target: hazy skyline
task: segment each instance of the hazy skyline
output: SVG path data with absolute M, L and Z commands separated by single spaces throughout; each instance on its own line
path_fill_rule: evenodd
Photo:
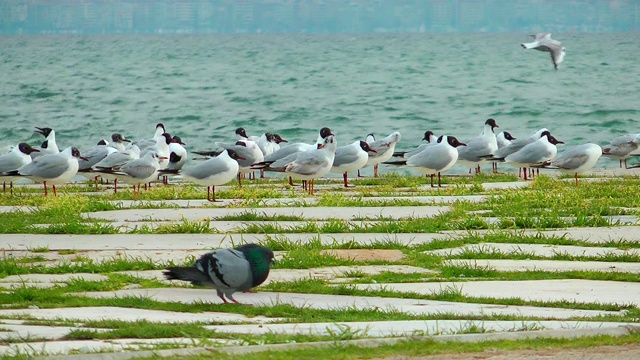
M 5 0 L 0 2 L 0 34 L 75 33 L 84 34 L 119 33 L 402 33 L 551 31 L 556 32 L 624 32 L 637 31 L 640 24 L 640 0 L 584 0 L 580 1 L 538 0 L 349 0 L 79 0 Z

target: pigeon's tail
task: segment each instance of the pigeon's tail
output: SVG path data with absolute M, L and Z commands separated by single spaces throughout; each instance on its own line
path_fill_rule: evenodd
M 536 41 L 537 42 L 525 43 L 521 43 L 521 45 L 526 51 L 526 49 L 530 49 L 534 48 L 538 46 L 538 42 Z
M 192 285 L 205 286 L 211 284 L 211 280 L 203 273 L 194 267 L 169 267 L 163 274 L 167 280 L 176 280 L 189 281 Z

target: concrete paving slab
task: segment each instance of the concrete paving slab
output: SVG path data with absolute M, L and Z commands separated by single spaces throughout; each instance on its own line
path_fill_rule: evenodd
M 257 323 L 261 324 L 276 321 L 283 321 L 286 319 L 280 318 L 270 318 L 262 316 L 248 317 L 241 314 L 214 312 L 190 313 L 115 307 L 81 307 L 77 308 L 28 309 L 0 309 L 0 317 L 26 317 L 44 320 L 72 320 L 80 322 L 92 321 L 113 320 L 132 322 L 143 320 L 162 323 L 238 323 L 242 322 Z M 0 324 L 0 328 L 7 325 Z
M 638 223 L 638 219 L 636 216 L 628 215 L 612 215 L 610 216 L 602 216 L 607 222 L 613 225 L 634 225 Z M 483 217 L 483 219 L 487 224 L 491 225 L 498 224 L 504 220 L 502 219 L 507 219 L 515 222 L 515 217 L 505 217 L 501 218 L 497 217 Z M 559 217 L 559 219 L 568 222 L 572 222 L 576 220 L 576 217 Z M 539 217 L 529 217 L 529 219 L 534 222 L 539 223 Z
M 310 241 L 315 241 L 319 238 L 323 245 L 340 244 L 353 242 L 364 245 L 368 245 L 378 242 L 391 242 L 408 246 L 429 243 L 436 239 L 445 239 L 456 235 L 454 234 L 427 233 L 405 234 L 367 233 L 336 233 L 314 234 L 310 233 L 288 234 L 250 234 L 231 233 L 227 234 L 115 234 L 93 235 L 39 234 L 0 234 L 0 243 L 4 251 L 3 255 L 18 257 L 11 254 L 15 251 L 26 251 L 37 248 L 48 248 L 50 253 L 37 253 L 46 257 L 52 252 L 60 250 L 76 250 L 81 251 L 102 250 L 206 250 L 229 247 L 246 242 L 263 242 L 268 238 L 305 244 Z
M 62 283 L 74 280 L 97 281 L 103 281 L 108 280 L 108 277 L 100 274 L 82 273 L 74 273 L 72 274 L 33 274 L 13 275 L 2 278 L 0 278 L 0 282 L 5 283 Z
M 483 260 L 451 259 L 446 261 L 447 265 L 477 268 L 488 268 L 500 271 L 550 271 L 554 272 L 567 271 L 589 271 L 612 272 L 640 273 L 640 263 L 630 262 L 580 261 L 544 260 L 513 260 L 495 259 Z
M 344 279 L 355 273 L 361 273 L 365 275 L 376 275 L 387 272 L 398 274 L 414 274 L 418 273 L 425 274 L 437 274 L 437 272 L 429 269 L 422 268 L 406 265 L 358 265 L 356 266 L 341 266 L 305 269 L 272 269 L 264 285 L 274 282 L 290 282 L 305 279 L 321 279 L 329 281 L 333 281 L 337 279 Z M 144 279 L 156 280 L 174 284 L 187 284 L 183 282 L 174 282 L 166 281 L 162 274 L 162 270 L 151 270 L 147 271 L 120 271 L 114 273 L 128 275 Z
M 299 221 L 218 221 L 196 220 L 195 222 L 221 233 L 241 233 L 251 226 L 263 226 L 270 225 L 277 229 L 281 229 L 281 232 L 286 232 L 306 226 L 312 221 L 316 226 L 321 227 L 325 226 L 331 222 L 315 220 Z M 182 225 L 184 220 L 177 220 L 175 221 L 141 221 L 137 222 L 119 221 L 110 223 L 111 226 L 119 228 L 120 232 L 124 233 L 145 227 L 155 229 L 162 226 L 169 227 Z M 366 228 L 374 225 L 380 223 L 379 221 L 348 221 L 344 224 L 350 231 L 354 231 L 359 228 Z
M 31 212 L 38 207 L 24 206 L 0 206 L 0 213 L 19 212 Z
M 429 254 L 443 256 L 452 256 L 467 252 L 486 254 L 490 254 L 494 253 L 501 254 L 528 254 L 546 257 L 553 257 L 557 255 L 564 255 L 594 257 L 599 257 L 607 255 L 638 255 L 638 249 L 624 250 L 613 248 L 575 246 L 536 244 L 491 243 L 481 243 L 479 244 L 468 244 L 461 247 L 433 250 L 423 252 Z
M 521 181 L 517 181 L 513 182 L 501 182 L 483 183 L 482 185 L 485 190 L 491 190 L 512 189 L 518 189 L 528 187 L 530 186 L 531 182 Z
M 17 339 L 21 340 L 32 339 L 32 340 L 39 339 L 55 340 L 63 337 L 72 331 L 81 329 L 90 330 L 94 330 L 100 332 L 104 332 L 111 331 L 108 329 L 98 329 L 61 326 L 48 326 L 28 325 L 6 324 L 2 324 L 0 319 L 0 340 L 13 340 Z
M 481 235 L 485 234 L 498 232 L 503 233 L 509 233 L 524 236 L 532 236 L 541 235 L 547 237 L 565 237 L 569 239 L 580 240 L 596 244 L 613 241 L 629 242 L 640 243 L 640 226 L 613 226 L 609 227 L 586 227 L 542 230 L 530 229 L 522 229 L 518 230 L 504 229 L 498 231 L 494 230 L 453 231 L 444 231 L 441 233 L 456 237 L 467 236 L 469 233 Z
M 385 249 L 330 249 L 328 250 L 322 250 L 320 253 L 324 255 L 329 255 L 341 259 L 345 259 L 353 261 L 387 261 L 396 262 L 402 260 L 404 256 L 403 252 L 399 250 Z
M 360 290 L 377 290 L 384 289 L 402 292 L 412 292 L 422 294 L 430 294 L 453 290 L 472 297 L 504 298 L 517 298 L 529 301 L 563 301 L 586 303 L 611 304 L 630 304 L 638 306 L 640 302 L 640 283 L 569 279 L 555 280 L 503 281 L 475 281 L 453 282 L 409 283 L 365 284 L 351 285 Z
M 622 326 L 630 325 L 629 323 L 613 322 L 555 321 L 504 321 L 470 320 L 413 320 L 409 321 L 389 321 L 355 322 L 325 323 L 301 323 L 279 324 L 252 325 L 206 326 L 206 328 L 221 333 L 233 333 L 257 335 L 272 334 L 305 335 L 312 335 L 329 336 L 349 331 L 361 337 L 372 338 L 410 336 L 436 336 L 466 333 L 473 331 L 488 332 L 508 332 L 542 330 L 616 328 Z
M 317 207 L 295 208 L 264 208 L 260 209 L 250 208 L 198 208 L 176 209 L 130 209 L 95 212 L 82 214 L 85 219 L 105 219 L 111 221 L 125 221 L 130 222 L 156 220 L 186 220 L 193 221 L 214 220 L 229 216 L 240 216 L 244 214 L 254 214 L 267 217 L 286 216 L 299 217 L 305 219 L 338 219 L 342 220 L 375 219 L 382 217 L 396 219 L 411 217 L 432 217 L 451 210 L 448 206 L 395 206 L 393 207 Z
M 588 310 L 548 308 L 542 308 L 527 306 L 515 306 L 488 304 L 477 304 L 411 299 L 402 299 L 360 296 L 349 296 L 310 294 L 267 292 L 237 293 L 233 296 L 241 303 L 270 306 L 274 304 L 290 304 L 297 307 L 334 310 L 343 309 L 376 309 L 380 311 L 396 311 L 412 314 L 439 314 L 448 313 L 460 315 L 513 315 L 561 320 L 575 317 L 600 316 L 607 314 L 618 314 L 620 312 Z M 110 292 L 90 292 L 74 294 L 94 298 L 119 298 L 126 297 L 147 298 L 163 302 L 171 302 L 192 303 L 196 302 L 221 304 L 220 299 L 215 299 L 214 290 L 207 289 L 169 288 L 159 288 L 157 289 L 142 289 L 122 290 Z
M 26 357 L 41 356 L 46 357 L 54 355 L 60 355 L 72 353 L 81 354 L 85 354 L 101 352 L 121 352 L 132 348 L 122 344 L 96 340 L 78 340 L 74 341 L 51 341 L 37 342 L 13 343 L 6 345 L 0 345 L 0 355 L 9 356 L 19 356 Z

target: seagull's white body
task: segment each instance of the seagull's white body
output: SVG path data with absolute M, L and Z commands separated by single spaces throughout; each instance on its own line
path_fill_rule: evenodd
M 558 69 L 559 64 L 563 62 L 565 55 L 565 47 L 558 41 L 551 38 L 551 33 L 540 33 L 538 34 L 531 35 L 534 41 L 529 43 L 522 43 L 521 46 L 525 49 L 534 49 L 539 51 L 548 52 L 550 53 L 551 59 L 555 69 Z

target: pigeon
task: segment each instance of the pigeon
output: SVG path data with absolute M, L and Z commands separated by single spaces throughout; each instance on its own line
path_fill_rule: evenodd
M 190 267 L 169 267 L 163 273 L 166 279 L 188 281 L 193 285 L 213 287 L 217 291 L 217 295 L 227 304 L 229 303 L 225 297 L 235 303 L 240 304 L 233 298 L 233 293 L 247 291 L 262 284 L 268 277 L 271 265 L 274 261 L 274 254 L 270 249 L 256 244 L 250 243 L 231 249 L 222 249 L 204 254 Z
M 551 59 L 555 69 L 557 70 L 559 65 L 564 59 L 565 53 L 565 49 L 559 41 L 550 38 L 551 33 L 540 33 L 538 34 L 530 35 L 535 41 L 528 43 L 522 43 L 521 45 L 525 50 L 530 49 L 534 49 L 539 51 L 548 52 L 550 53 Z

